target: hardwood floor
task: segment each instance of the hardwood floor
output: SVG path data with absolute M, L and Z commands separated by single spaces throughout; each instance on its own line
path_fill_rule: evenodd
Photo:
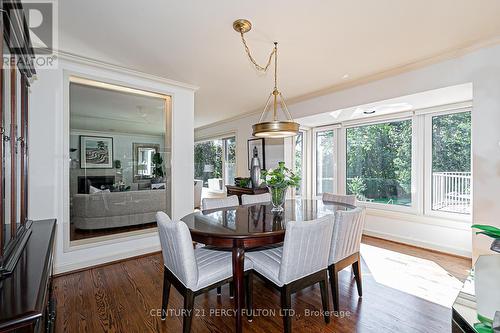
M 340 313 L 327 325 L 319 312 L 322 308 L 319 285 L 311 287 L 299 292 L 292 297 L 292 307 L 295 311 L 293 322 L 293 332 L 451 332 L 451 309 L 434 301 L 432 293 L 443 286 L 455 286 L 446 293 L 438 290 L 441 294 L 439 300 L 450 305 L 459 279 L 464 280 L 471 265 L 471 260 L 368 237 L 363 237 L 362 259 L 363 297 L 358 299 L 354 277 L 349 269 L 339 272 Z M 182 298 L 175 289 L 171 289 L 167 318 L 163 323 L 160 319 L 163 269 L 161 254 L 157 254 L 57 277 L 54 281 L 54 293 L 57 300 L 57 313 L 56 332 L 182 332 L 181 312 Z M 232 301 L 229 297 L 229 288 L 224 286 L 221 297 L 217 297 L 215 290 L 196 298 L 192 332 L 232 332 L 234 325 L 232 314 Z M 283 332 L 282 321 L 279 315 L 280 294 L 255 277 L 254 282 L 254 322 L 244 321 L 244 332 Z M 391 280 L 395 275 L 400 281 Z

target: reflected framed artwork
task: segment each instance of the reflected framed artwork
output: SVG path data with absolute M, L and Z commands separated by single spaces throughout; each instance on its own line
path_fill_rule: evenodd
M 80 168 L 85 169 L 100 169 L 113 168 L 113 137 L 82 136 L 80 138 Z

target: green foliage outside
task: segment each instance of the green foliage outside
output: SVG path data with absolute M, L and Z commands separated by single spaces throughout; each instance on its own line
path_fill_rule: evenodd
M 411 205 L 411 143 L 412 127 L 411 120 L 400 121 L 350 128 L 346 129 L 347 141 L 347 193 L 356 195 L 362 200 L 366 198 L 371 199 L 375 202 Z M 432 117 L 432 172 L 471 172 L 471 117 L 470 112 L 465 112 Z
M 433 154 L 433 172 L 471 172 L 471 112 L 458 113 L 434 117 L 432 123 L 433 147 L 432 156 Z
M 222 142 L 219 140 L 212 140 L 210 141 L 206 141 L 195 144 L 194 149 L 194 171 L 196 179 L 201 179 L 205 182 L 210 178 L 220 178 L 222 175 L 222 153 L 223 155 Z M 204 172 L 206 166 L 213 166 L 213 172 Z
M 411 137 L 412 131 L 411 120 L 402 121 L 348 128 L 346 132 L 347 136 L 347 189 L 349 194 L 355 194 L 361 199 L 367 198 L 374 199 L 378 202 L 392 203 L 409 205 L 411 201 Z
M 303 148 L 303 133 L 301 132 L 297 135 L 295 143 L 295 154 L 294 165 L 295 173 L 298 175 L 302 175 L 302 170 Z M 297 195 L 301 193 L 301 186 L 300 181 L 296 188 Z

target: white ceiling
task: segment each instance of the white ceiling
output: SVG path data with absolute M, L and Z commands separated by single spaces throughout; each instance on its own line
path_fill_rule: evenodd
M 165 132 L 164 99 L 122 92 L 94 87 L 75 83 L 71 83 L 70 88 L 70 125 L 71 129 L 106 132 L 130 133 L 148 135 L 161 135 Z
M 252 21 L 254 28 L 247 35 L 248 42 L 258 61 L 263 62 L 272 46 L 274 40 L 279 41 L 279 85 L 286 98 L 301 96 L 397 67 L 409 64 L 500 36 L 500 1 L 496 0 L 376 0 L 311 0 L 307 1 L 265 0 L 244 1 L 224 0 L 211 1 L 193 0 L 174 1 L 170 0 L 129 1 L 119 0 L 65 0 L 58 3 L 59 21 L 59 48 L 63 51 L 119 65 L 171 79 L 199 86 L 195 102 L 195 126 L 200 126 L 260 109 L 263 105 L 272 86 L 272 76 L 257 73 L 246 58 L 239 36 L 232 28 L 232 22 L 238 18 L 246 18 Z

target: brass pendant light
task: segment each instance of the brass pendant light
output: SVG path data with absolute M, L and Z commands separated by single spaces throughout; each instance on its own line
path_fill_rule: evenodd
M 257 70 L 267 72 L 274 55 L 274 87 L 268 98 L 258 123 L 253 125 L 253 136 L 260 137 L 280 138 L 298 135 L 299 129 L 299 124 L 294 121 L 288 109 L 284 99 L 281 93 L 277 88 L 277 60 L 278 52 L 277 47 L 278 43 L 274 41 L 274 47 L 270 54 L 266 66 L 260 66 L 251 55 L 244 36 L 245 33 L 251 30 L 251 24 L 248 20 L 240 19 L 233 22 L 233 26 L 234 30 L 240 33 L 245 50 L 250 60 Z M 271 99 L 273 100 L 273 117 L 272 121 L 264 121 Z M 278 104 L 281 104 L 281 109 L 286 116 L 286 120 L 278 120 Z M 278 103 L 278 97 L 280 100 Z

